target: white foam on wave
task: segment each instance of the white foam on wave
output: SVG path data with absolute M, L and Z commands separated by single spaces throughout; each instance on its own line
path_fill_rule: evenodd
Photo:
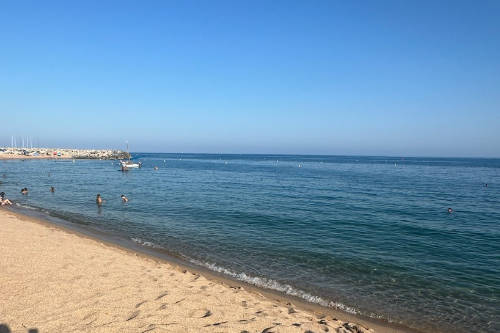
M 148 241 L 144 241 L 138 238 L 131 238 L 131 240 L 140 245 L 149 247 L 154 248 L 160 248 L 162 247 L 158 245 Z
M 27 205 L 23 205 L 19 203 L 16 202 L 15 204 L 17 207 L 21 207 L 25 209 L 33 210 L 37 210 L 38 209 Z
M 278 291 L 284 293 L 284 294 L 301 298 L 309 302 L 330 308 L 339 309 L 345 312 L 353 314 L 358 314 L 359 312 L 354 308 L 338 302 L 330 301 L 326 300 L 321 297 L 313 295 L 304 291 L 295 288 L 287 284 L 283 284 L 271 279 L 260 277 L 249 276 L 245 273 L 237 273 L 225 268 L 212 263 L 203 262 L 193 259 L 188 260 L 197 265 L 205 267 L 213 271 L 224 274 L 241 281 L 263 288 Z
M 331 308 L 340 310 L 352 314 L 360 314 L 360 311 L 352 307 L 339 302 L 326 300 L 323 298 L 295 288 L 288 284 L 281 283 L 275 280 L 262 277 L 251 276 L 243 272 L 238 273 L 212 263 L 204 262 L 184 256 L 183 257 L 188 261 L 196 265 L 204 267 L 216 272 L 221 273 L 243 282 L 263 288 L 277 291 L 292 296 L 301 298 L 308 302 Z M 149 241 L 145 241 L 139 238 L 131 238 L 131 240 L 140 245 L 155 248 L 162 248 L 162 247 Z M 373 313 L 368 315 L 373 318 L 381 318 L 383 317 Z

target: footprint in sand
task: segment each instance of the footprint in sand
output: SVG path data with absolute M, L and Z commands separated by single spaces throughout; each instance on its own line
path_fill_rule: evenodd
M 228 323 L 228 321 L 223 321 L 225 322 L 218 322 L 211 324 L 205 325 L 204 327 L 214 326 L 218 326 Z
M 97 312 L 91 312 L 89 313 L 82 318 L 82 321 L 85 321 L 89 319 L 96 321 L 95 320 L 97 316 Z
M 146 300 L 144 300 L 140 302 L 135 305 L 135 308 L 138 308 L 142 305 L 148 301 Z
M 248 319 L 244 319 L 238 320 L 239 323 L 246 324 L 250 322 L 255 321 L 256 317 L 255 317 Z
M 265 316 L 269 315 L 268 314 L 261 310 L 254 313 L 260 317 Z
M 139 315 L 140 311 L 138 310 L 136 311 L 135 311 L 129 314 L 129 315 L 126 320 L 127 321 L 129 321 L 135 318 Z
M 158 296 L 157 296 L 155 300 L 159 300 L 168 295 L 168 292 L 166 291 L 162 293 Z
M 163 310 L 167 308 L 167 303 L 164 303 L 161 305 L 160 306 L 157 310 Z
M 213 313 L 209 310 L 207 309 L 198 309 L 196 310 L 192 311 L 188 314 L 192 318 L 206 318 L 211 316 L 212 314 Z
M 150 324 L 145 330 L 141 331 L 141 333 L 145 333 L 156 329 L 156 326 L 154 324 Z
M 87 326 L 88 326 L 97 321 L 98 317 L 97 312 L 92 312 L 83 317 L 82 321 L 86 322 L 83 324 Z

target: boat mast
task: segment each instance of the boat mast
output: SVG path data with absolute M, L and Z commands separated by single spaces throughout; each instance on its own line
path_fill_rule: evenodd
M 127 149 L 128 159 L 130 162 L 130 158 L 129 147 L 128 140 L 126 140 L 126 145 Z

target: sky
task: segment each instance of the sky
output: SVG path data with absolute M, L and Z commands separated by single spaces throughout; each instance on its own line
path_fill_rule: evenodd
M 127 140 L 132 151 L 151 152 L 247 153 L 483 157 L 500 157 L 500 1 L 415 1 L 409 0 L 319 1 L 200 0 L 192 1 L 16 1 L 1 1 L 0 11 L 0 146 L 10 146 L 12 137 L 29 137 L 41 146 L 124 149 Z

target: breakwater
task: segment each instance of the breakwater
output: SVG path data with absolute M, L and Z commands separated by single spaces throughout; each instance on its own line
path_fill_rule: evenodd
M 16 159 L 39 158 L 62 158 L 85 159 L 126 159 L 130 157 L 129 153 L 124 151 L 107 149 L 81 149 L 59 148 L 0 148 L 0 159 Z

